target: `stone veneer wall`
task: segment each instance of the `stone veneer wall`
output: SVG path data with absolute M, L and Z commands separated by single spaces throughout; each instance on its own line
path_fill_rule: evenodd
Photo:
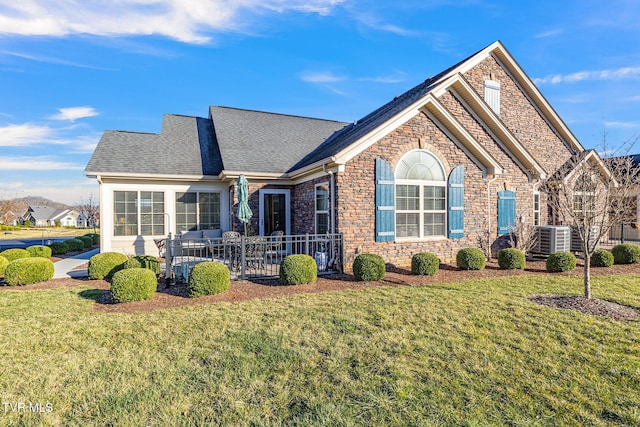
M 487 228 L 487 190 L 482 171 L 424 114 L 420 113 L 347 163 L 345 173 L 337 173 L 337 202 L 338 230 L 344 233 L 345 245 L 345 266 L 348 270 L 358 252 L 372 252 L 381 255 L 386 261 L 400 265 L 408 265 L 414 253 L 426 251 L 433 252 L 446 261 L 453 259 L 458 249 L 471 246 L 478 247 L 479 239 Z M 447 176 L 453 168 L 461 164 L 465 166 L 465 237 L 460 239 L 436 238 L 428 240 L 375 243 L 375 159 L 379 157 L 385 159 L 393 169 L 404 154 L 411 150 L 420 148 L 425 149 L 436 155 L 443 165 Z M 492 205 L 492 216 L 495 216 L 495 207 Z
M 463 75 L 482 98 L 484 94 L 484 82 L 489 79 L 500 81 L 501 101 L 500 118 L 520 142 L 536 159 L 546 171 L 549 176 L 570 158 L 572 152 L 557 135 L 519 87 L 511 78 L 494 58 L 490 56 Z

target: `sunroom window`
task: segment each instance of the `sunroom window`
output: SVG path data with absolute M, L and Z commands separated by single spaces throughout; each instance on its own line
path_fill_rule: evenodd
M 435 236 L 446 236 L 446 181 L 443 167 L 434 155 L 424 150 L 415 150 L 406 154 L 398 164 L 395 174 L 396 204 L 395 208 L 396 216 L 396 238 L 419 238 Z

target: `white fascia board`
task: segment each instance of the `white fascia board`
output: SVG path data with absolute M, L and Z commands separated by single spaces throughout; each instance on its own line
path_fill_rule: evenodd
M 510 76 L 529 99 L 534 107 L 548 124 L 571 150 L 575 153 L 585 151 L 582 145 L 553 108 L 533 82 L 516 61 L 509 53 L 504 46 L 500 44 L 490 52 L 493 57 Z
M 477 121 L 484 124 L 491 135 L 523 170 L 532 178 L 544 179 L 546 176 L 546 172 L 542 167 L 530 154 L 498 117 L 495 113 L 479 96 L 470 86 L 466 80 L 462 75 L 458 75 L 452 83 L 450 88 L 453 94 L 459 101 L 465 105 Z M 467 97 L 473 102 L 473 106 L 466 101 Z
M 453 141 L 475 162 L 479 162 L 481 168 L 489 175 L 498 175 L 503 173 L 503 168 L 495 158 L 480 144 L 473 137 L 449 112 L 438 100 L 432 97 L 426 105 L 422 109 L 439 128 Z

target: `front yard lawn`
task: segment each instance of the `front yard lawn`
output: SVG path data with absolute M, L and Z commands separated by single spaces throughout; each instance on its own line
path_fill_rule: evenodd
M 22 291 L 9 289 L 0 291 L 0 328 L 4 335 L 0 347 L 0 425 L 381 425 L 640 425 L 640 322 L 624 322 L 536 304 L 527 297 L 542 294 L 582 294 L 581 277 L 530 275 L 411 287 L 388 287 L 292 296 L 285 298 L 199 305 L 137 313 L 100 313 L 91 309 L 103 292 L 85 287 Z M 640 308 L 640 276 L 593 277 L 594 296 Z M 28 412 L 38 402 L 41 413 Z M 13 411 L 21 401 L 27 410 Z

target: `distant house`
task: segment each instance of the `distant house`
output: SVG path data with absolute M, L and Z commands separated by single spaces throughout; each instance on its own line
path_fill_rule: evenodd
M 541 194 L 540 184 L 584 148 L 500 41 L 496 42 L 402 94 L 354 123 L 348 123 L 224 107 L 210 107 L 207 118 L 165 114 L 160 134 L 114 131 L 105 131 L 85 170 L 100 183 L 101 250 L 154 254 L 157 250 L 152 239 L 189 230 L 242 230 L 235 218 L 237 203 L 236 179 L 243 174 L 249 180 L 250 206 L 254 213 L 251 226 L 264 236 L 277 229 L 289 234 L 343 233 L 345 266 L 360 252 L 380 253 L 387 262 L 407 263 L 414 252 L 429 251 L 449 261 L 461 247 L 477 247 L 482 238 L 498 239 L 517 221 L 535 225 L 550 224 L 546 194 Z M 587 161 L 598 161 L 595 152 Z
M 65 227 L 74 227 L 78 226 L 79 213 L 73 209 L 58 209 L 48 206 L 29 206 L 22 218 L 22 223 L 28 221 L 33 225 L 46 227 L 59 225 Z

